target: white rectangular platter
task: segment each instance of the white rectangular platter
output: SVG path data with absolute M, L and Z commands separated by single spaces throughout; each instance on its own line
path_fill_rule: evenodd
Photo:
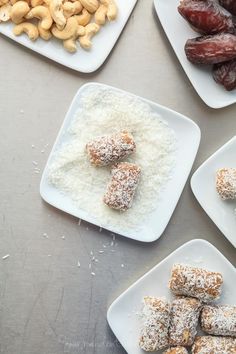
M 144 296 L 165 297 L 171 301 L 172 296 L 168 288 L 168 283 L 170 276 L 173 263 L 184 263 L 193 266 L 208 269 L 214 271 L 218 271 L 223 275 L 224 283 L 222 296 L 219 302 L 223 304 L 228 304 L 235 305 L 236 293 L 236 289 L 235 285 L 236 279 L 236 271 L 232 264 L 213 246 L 205 240 L 193 240 L 180 247 L 132 285 L 112 303 L 108 311 L 107 316 L 108 322 L 113 332 L 128 354 L 143 354 L 144 352 L 139 347 L 140 320 L 138 315 L 141 309 L 141 304 Z M 155 353 L 162 353 L 162 350 Z
M 52 60 L 72 69 L 85 73 L 95 72 L 105 61 L 119 37 L 135 5 L 138 0 L 116 0 L 119 10 L 118 18 L 113 22 L 106 24 L 93 39 L 93 45 L 90 51 L 83 50 L 78 43 L 78 51 L 72 54 L 67 52 L 63 47 L 63 45 L 61 41 L 54 39 L 46 41 L 39 39 L 33 43 L 25 34 L 17 37 L 12 34 L 13 24 L 9 23 L 0 23 L 0 33 L 10 38 L 16 42 Z
M 178 12 L 177 8 L 181 0 L 154 0 L 154 3 L 157 14 L 164 30 L 185 72 L 198 94 L 207 105 L 213 108 L 221 108 L 232 104 L 236 102 L 236 90 L 228 92 L 220 85 L 215 82 L 212 76 L 210 67 L 200 66 L 194 65 L 187 60 L 184 50 L 185 43 L 188 39 L 200 36 L 197 32 L 193 31 L 187 22 L 181 16 Z

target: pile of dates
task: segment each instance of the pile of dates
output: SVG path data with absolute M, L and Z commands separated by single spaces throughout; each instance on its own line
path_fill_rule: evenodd
M 216 82 L 224 86 L 226 90 L 230 91 L 236 88 L 236 0 L 182 0 L 178 8 L 179 13 L 184 17 L 195 31 L 201 34 L 199 37 L 187 40 L 185 47 L 185 52 L 189 61 L 195 64 L 208 65 L 213 65 L 213 77 Z

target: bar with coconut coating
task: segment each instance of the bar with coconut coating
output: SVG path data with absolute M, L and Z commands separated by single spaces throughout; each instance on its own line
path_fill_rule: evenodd
M 162 298 L 148 297 L 148 296 L 143 299 L 143 307 L 141 315 L 142 323 L 141 333 L 139 342 L 140 348 L 146 351 L 151 352 L 159 350 L 164 348 L 168 346 L 168 334 L 169 320 L 170 308 L 169 304 L 166 299 Z
M 201 316 L 201 327 L 203 331 L 209 334 L 216 335 L 229 336 L 236 337 L 236 306 L 225 305 L 221 305 L 213 306 L 206 305 L 202 307 Z
M 179 346 L 177 347 L 172 347 L 165 351 L 163 354 L 188 354 L 188 352 L 185 347 Z
M 218 193 L 223 200 L 232 199 L 236 199 L 236 168 L 222 168 L 217 171 L 216 178 L 216 189 Z
M 201 337 L 196 337 L 194 344 L 192 348 L 192 354 L 235 354 L 236 352 L 236 339 L 229 337 L 225 337 L 203 336 L 199 336 Z
M 201 303 L 198 299 L 194 298 L 184 297 L 177 297 L 173 302 L 171 307 L 170 318 L 169 339 L 170 345 L 175 346 L 190 346 L 193 344 L 195 337 L 197 333 L 197 329 L 199 314 L 200 316 Z
M 107 190 L 104 196 L 103 200 L 106 205 L 113 209 L 116 209 L 121 211 L 125 211 L 131 207 L 136 188 L 137 188 L 141 171 L 140 167 L 135 164 L 126 162 L 122 162 L 113 166 L 111 172 L 112 177 L 110 182 L 108 185 Z
M 133 137 L 130 133 L 126 131 L 122 131 L 111 135 L 107 135 L 98 137 L 91 141 L 87 143 L 86 148 L 91 164 L 98 166 L 106 166 L 114 163 L 126 157 L 135 152 L 136 148 L 136 145 Z
M 194 267 L 188 265 L 182 264 L 173 264 L 171 278 L 169 283 L 169 287 L 175 295 L 183 295 L 197 298 L 204 302 L 210 302 L 219 299 L 222 291 L 223 277 L 219 272 L 215 272 L 209 271 L 205 269 Z

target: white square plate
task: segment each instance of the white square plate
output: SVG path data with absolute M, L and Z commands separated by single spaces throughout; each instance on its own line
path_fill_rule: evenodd
M 236 247 L 236 201 L 223 201 L 216 191 L 215 180 L 216 182 L 216 171 L 221 168 L 228 167 L 236 168 L 236 136 L 235 136 L 217 151 L 199 167 L 192 177 L 191 182 L 192 191 L 200 204 L 205 211 L 229 241 Z
M 200 129 L 194 122 L 180 114 L 169 109 L 140 97 L 139 98 L 150 105 L 152 109 L 162 117 L 174 131 L 177 139 L 176 163 L 172 174 L 172 178 L 165 184 L 164 197 L 157 201 L 156 208 L 138 230 L 134 228 L 130 228 L 124 233 L 122 226 L 114 228 L 112 224 L 103 225 L 103 227 L 111 231 L 133 239 L 145 242 L 151 242 L 160 237 L 167 225 L 176 206 L 188 177 L 198 149 L 200 140 Z M 130 95 L 126 92 L 108 86 L 95 83 L 92 83 L 82 86 L 74 98 L 50 155 L 44 172 L 42 178 L 40 188 L 40 192 L 43 199 L 50 204 L 66 212 L 89 222 L 97 225 L 97 222 L 93 215 L 89 215 L 84 211 L 76 207 L 74 202 L 68 197 L 62 194 L 58 190 L 48 183 L 47 175 L 48 173 L 48 168 L 52 161 L 54 151 L 62 144 L 65 139 L 64 133 L 66 132 L 80 104 L 81 96 L 90 91 L 90 87 L 100 87 Z
M 184 47 L 187 39 L 196 37 L 201 35 L 194 31 L 193 31 L 187 22 L 178 12 L 177 8 L 181 0 L 154 0 L 155 7 L 160 21 L 167 36 L 183 68 L 196 91 L 205 103 L 212 108 L 221 108 L 232 104 L 236 102 L 236 90 L 228 92 L 220 85 L 215 82 L 212 76 L 210 67 L 192 65 L 187 59 L 184 51 Z
M 90 51 L 83 50 L 78 43 L 78 48 L 77 52 L 72 54 L 67 52 L 63 47 L 63 45 L 61 41 L 54 39 L 49 40 L 48 42 L 40 39 L 34 42 L 30 41 L 26 35 L 22 35 L 16 38 L 12 32 L 13 24 L 11 23 L 0 24 L 0 33 L 1 33 L 15 41 L 36 52 L 65 66 L 84 73 L 89 73 L 98 69 L 104 62 L 108 56 L 116 42 L 122 31 L 137 1 L 138 0 L 116 0 L 119 10 L 118 18 L 113 22 L 106 24 L 93 39 L 93 45 Z
M 236 270 L 232 265 L 216 248 L 206 241 L 202 240 L 194 240 L 185 244 L 179 248 L 137 281 L 113 302 L 108 311 L 107 316 L 108 322 L 115 335 L 128 354 L 142 354 L 145 352 L 139 348 L 140 319 L 137 313 L 140 312 L 142 300 L 144 296 L 148 296 L 165 297 L 171 300 L 172 296 L 168 288 L 168 282 L 170 278 L 171 268 L 174 263 L 185 263 L 190 265 L 204 268 L 222 273 L 224 280 L 224 286 L 223 293 L 220 300 L 220 303 L 230 304 L 235 305 L 236 291 L 235 283 L 236 281 Z M 161 350 L 155 353 L 162 353 Z

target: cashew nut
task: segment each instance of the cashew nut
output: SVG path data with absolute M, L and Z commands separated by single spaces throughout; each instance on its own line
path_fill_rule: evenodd
M 78 24 L 82 26 L 85 26 L 90 22 L 91 18 L 91 14 L 85 9 L 84 10 L 83 8 L 82 13 L 83 14 L 79 15 L 76 16 Z
M 77 32 L 73 37 L 63 41 L 64 48 L 69 52 L 72 53 L 76 52 L 77 48 L 76 39 L 77 41 L 78 36 L 83 36 L 85 33 L 85 28 L 82 26 L 78 26 L 78 28 Z
M 100 0 L 102 4 L 106 5 L 108 9 L 107 12 L 107 17 L 109 21 L 112 21 L 116 19 L 117 17 L 118 12 L 118 8 L 114 0 Z
M 37 27 L 31 23 L 27 22 L 23 22 L 23 23 L 16 25 L 13 30 L 14 34 L 17 36 L 21 35 L 22 33 L 26 33 L 31 40 L 34 41 L 38 38 L 39 34 Z
M 41 23 L 40 21 L 38 25 L 39 36 L 46 41 L 48 41 L 52 36 L 51 32 L 50 30 L 46 30 L 42 28 Z
M 95 23 L 89 23 L 85 28 L 85 35 L 80 37 L 79 36 L 79 41 L 82 48 L 87 49 L 87 50 L 91 48 L 92 45 L 91 38 L 99 31 L 100 27 L 100 26 Z
M 66 50 L 71 53 L 73 53 L 77 51 L 76 39 L 74 38 L 70 38 L 68 39 L 63 41 L 63 45 Z
M 33 8 L 32 8 L 29 13 L 24 17 L 27 19 L 37 18 L 40 20 L 41 28 L 45 30 L 47 30 L 51 27 L 53 22 L 51 17 L 50 12 L 48 8 L 44 6 L 37 6 Z
M 8 0 L 0 0 L 0 6 L 2 6 L 8 3 Z
M 6 21 L 10 20 L 11 10 L 12 6 L 10 4 L 6 4 L 2 6 L 1 5 L 0 12 L 0 22 L 8 22 Z
M 81 3 L 85 9 L 91 13 L 93 13 L 98 9 L 99 5 L 99 4 L 98 0 L 80 0 Z
M 11 13 L 11 20 L 16 24 L 18 24 L 22 22 L 24 18 L 24 17 L 30 10 L 28 3 L 25 1 L 18 1 L 12 6 Z
M 64 3 L 62 7 L 63 7 L 63 12 L 65 17 L 68 18 L 74 15 L 79 14 L 82 10 L 83 8 L 80 2 L 81 1 L 76 1 L 72 3 L 73 2 L 68 1 Z
M 62 5 L 63 1 L 64 0 L 51 0 L 49 4 L 49 7 L 51 15 L 56 24 L 58 29 L 62 31 L 66 24 L 66 19 L 63 13 Z
M 33 8 L 41 5 L 44 3 L 44 0 L 31 0 L 31 5 Z
M 55 25 L 52 28 L 52 33 L 56 38 L 64 40 L 71 38 L 77 35 L 78 27 L 77 19 L 74 17 L 70 17 L 67 21 L 66 25 L 64 29 L 60 31 Z
M 101 4 L 95 13 L 95 22 L 99 25 L 104 25 L 106 21 L 106 17 L 108 9 L 107 5 Z

